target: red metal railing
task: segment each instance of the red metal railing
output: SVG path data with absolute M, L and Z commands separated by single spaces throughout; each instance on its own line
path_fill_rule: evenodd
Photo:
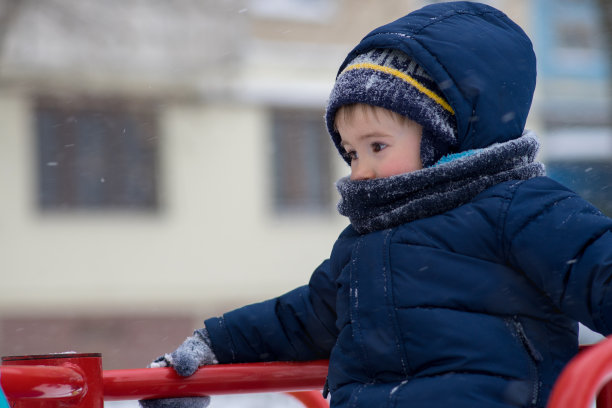
M 12 357 L 3 357 L 0 369 L 0 382 L 12 408 L 103 408 L 103 400 L 133 400 L 172 397 L 264 392 L 284 392 L 294 397 L 310 408 L 328 408 L 328 404 L 321 394 L 327 372 L 327 361 L 304 362 L 284 362 L 218 365 L 203 367 L 190 377 L 180 377 L 170 368 L 114 370 L 102 370 L 100 354 L 57 354 L 51 355 Z
M 590 408 L 595 400 L 597 408 L 612 408 L 612 362 L 612 337 L 608 338 L 592 346 L 584 347 L 580 353 L 570 361 L 557 380 L 548 402 L 547 408 Z
M 204 367 L 190 377 L 180 377 L 170 368 L 118 370 L 102 370 L 100 354 L 58 354 L 41 356 L 3 357 L 0 369 L 0 382 L 12 408 L 102 408 L 104 400 L 131 400 L 155 398 L 265 392 L 284 392 L 293 396 L 310 408 L 328 408 L 328 403 L 320 394 L 327 372 L 327 361 L 258 363 L 246 364 L 217 365 Z M 590 408 L 596 399 L 598 408 L 612 408 L 612 337 L 597 344 L 583 349 L 566 367 L 555 384 L 546 408 Z

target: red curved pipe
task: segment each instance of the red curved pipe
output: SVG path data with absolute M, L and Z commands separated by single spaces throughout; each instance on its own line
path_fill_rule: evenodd
M 546 408 L 589 408 L 598 394 L 602 394 L 598 398 L 598 407 L 612 407 L 612 402 L 610 388 L 605 386 L 612 378 L 612 338 L 610 337 L 597 344 L 586 348 L 571 360 L 562 372 L 555 384 Z

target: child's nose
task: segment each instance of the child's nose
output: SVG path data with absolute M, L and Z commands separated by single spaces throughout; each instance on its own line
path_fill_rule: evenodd
M 375 173 L 372 166 L 368 165 L 365 161 L 360 160 L 356 163 L 351 166 L 351 180 L 364 180 L 371 179 L 375 178 Z

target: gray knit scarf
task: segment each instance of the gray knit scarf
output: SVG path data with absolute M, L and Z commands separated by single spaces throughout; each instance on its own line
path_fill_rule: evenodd
M 340 179 L 336 184 L 341 197 L 338 207 L 340 214 L 347 216 L 355 229 L 362 234 L 388 228 L 448 211 L 468 202 L 481 192 L 492 186 L 508 180 L 525 180 L 545 174 L 544 167 L 541 163 L 534 161 L 539 145 L 536 136 L 528 131 L 522 136 L 507 142 L 495 144 L 485 148 L 463 152 L 445 157 L 433 166 L 409 173 L 384 178 L 367 180 L 351 180 L 347 177 Z

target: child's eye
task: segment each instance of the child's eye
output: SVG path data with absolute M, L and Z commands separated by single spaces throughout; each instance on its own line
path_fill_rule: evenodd
M 344 152 L 344 155 L 347 160 L 347 161 L 352 162 L 352 161 L 358 159 L 357 152 L 353 150 L 348 150 Z
M 387 147 L 387 145 L 383 143 L 375 142 L 374 141 L 371 145 L 372 151 L 375 152 L 379 152 Z

